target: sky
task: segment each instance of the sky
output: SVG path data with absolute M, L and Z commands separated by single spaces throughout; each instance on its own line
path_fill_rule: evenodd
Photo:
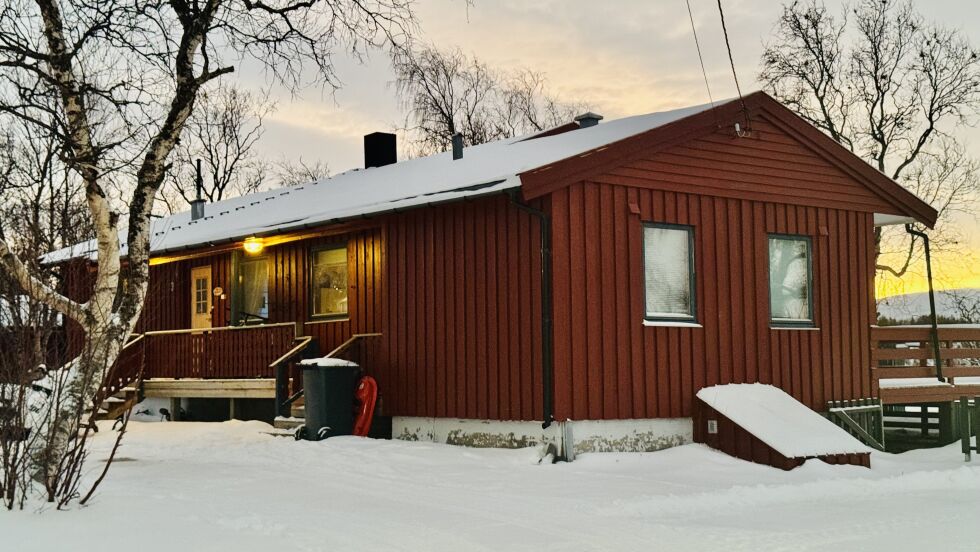
M 546 75 L 549 90 L 560 99 L 584 103 L 609 119 L 703 103 L 708 99 L 684 0 L 534 0 L 473 0 L 417 0 L 414 8 L 420 24 L 419 37 L 442 48 L 457 47 L 502 70 L 528 68 Z M 361 136 L 374 131 L 392 131 L 404 123 L 404 112 L 395 94 L 388 58 L 380 51 L 362 63 L 337 55 L 337 72 L 345 86 L 334 92 L 310 89 L 296 95 L 272 89 L 279 109 L 269 118 L 259 148 L 264 157 L 326 161 L 334 174 L 363 164 Z M 782 2 L 770 0 L 725 0 L 723 4 L 737 73 L 743 92 L 756 90 L 760 56 L 782 8 Z M 713 98 L 733 97 L 736 92 L 723 39 L 716 0 L 690 0 Z M 973 253 L 980 253 L 980 226 L 973 216 L 960 216 L 964 249 L 956 254 L 938 255 L 934 262 L 939 288 L 980 287 L 980 269 L 975 269 Z M 922 13 L 930 20 L 962 30 L 976 45 L 980 45 L 980 6 L 972 0 L 920 0 Z M 921 290 L 926 286 L 920 265 L 902 281 L 890 281 L 879 286 L 879 296 Z M 969 128 L 959 131 L 970 152 L 980 159 L 980 128 Z M 244 69 L 237 75 L 242 85 L 256 89 L 266 86 L 261 74 Z M 828 1 L 826 5 L 837 12 L 842 2 Z

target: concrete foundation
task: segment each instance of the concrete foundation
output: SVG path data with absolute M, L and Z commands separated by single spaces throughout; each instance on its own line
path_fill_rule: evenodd
M 520 448 L 551 444 L 560 458 L 573 459 L 576 454 L 595 452 L 646 452 L 659 450 L 692 442 L 693 428 L 691 418 L 566 421 L 553 423 L 544 430 L 540 421 L 506 421 L 396 416 L 392 418 L 392 436 L 397 439 L 436 442 L 457 445 L 479 447 Z

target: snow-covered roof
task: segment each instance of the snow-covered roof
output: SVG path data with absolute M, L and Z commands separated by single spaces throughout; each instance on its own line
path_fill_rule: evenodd
M 192 222 L 189 211 L 152 221 L 151 252 L 157 254 L 222 242 L 322 225 L 341 220 L 415 206 L 492 193 L 520 186 L 521 173 L 585 153 L 699 113 L 712 107 L 710 103 L 676 110 L 629 117 L 541 138 L 518 137 L 465 148 L 462 160 L 453 160 L 451 151 L 375 168 L 353 170 L 311 183 L 247 195 L 206 205 L 204 218 Z M 48 264 L 79 257 L 93 257 L 97 246 L 93 240 L 46 254 L 42 260 Z M 121 240 L 125 251 L 125 233 L 121 231 Z M 718 108 L 732 100 L 714 103 Z
M 771 385 L 755 383 L 719 385 L 701 389 L 696 396 L 719 413 L 744 429 L 787 458 L 802 458 L 828 455 L 868 453 L 872 450 L 842 429 L 816 412 L 799 402 L 782 390 Z

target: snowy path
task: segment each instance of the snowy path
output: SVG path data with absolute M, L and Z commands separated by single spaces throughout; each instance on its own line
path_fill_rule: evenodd
M 980 541 L 980 461 L 964 464 L 956 447 L 896 456 L 875 454 L 872 470 L 812 462 L 790 473 L 739 461 L 696 445 L 647 454 L 586 454 L 572 464 L 536 465 L 533 452 L 469 449 L 430 444 L 337 438 L 319 444 L 265 436 L 266 425 L 255 422 L 212 424 L 134 422 L 110 477 L 92 506 L 67 513 L 0 512 L 0 551 L 101 551 L 121 547 L 142 552 L 185 550 L 201 551 L 468 550 L 905 550 L 976 550 Z M 93 458 L 102 459 L 111 434 L 101 431 Z

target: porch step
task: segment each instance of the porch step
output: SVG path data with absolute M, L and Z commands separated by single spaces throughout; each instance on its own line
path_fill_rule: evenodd
M 133 387 L 126 387 L 111 396 L 106 398 L 101 404 L 95 417 L 96 420 L 113 420 L 117 418 L 133 407 L 139 400 L 139 394 L 137 389 Z
M 274 421 L 274 428 L 282 430 L 292 430 L 305 424 L 305 419 L 301 417 L 288 417 L 277 416 Z
M 269 431 L 263 432 L 271 436 L 278 437 L 295 438 L 295 430 L 289 429 L 274 429 Z

